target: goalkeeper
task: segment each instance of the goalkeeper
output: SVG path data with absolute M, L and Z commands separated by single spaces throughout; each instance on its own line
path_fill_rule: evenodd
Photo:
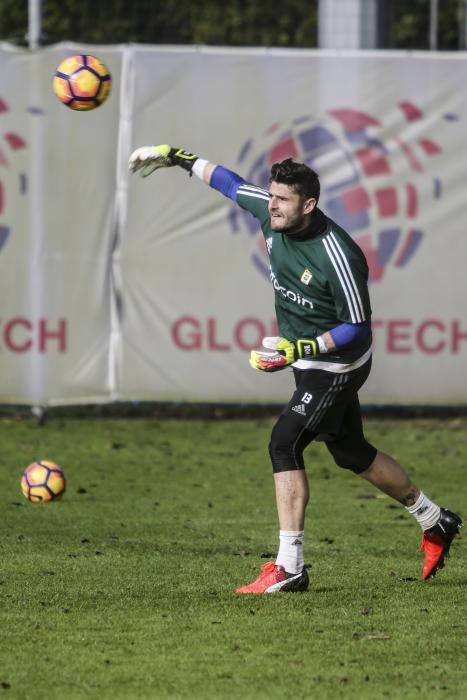
M 338 466 L 350 470 L 405 506 L 422 527 L 422 546 L 425 556 L 422 579 L 430 579 L 444 566 L 452 541 L 462 525 L 460 517 L 430 500 L 412 481 L 398 462 L 369 443 L 364 436 L 358 392 L 368 377 L 371 366 L 371 310 L 367 283 L 368 267 L 362 251 L 348 234 L 318 208 L 320 185 L 317 174 L 306 165 L 288 159 L 271 167 L 269 190 L 248 183 L 238 174 L 181 149 L 163 145 L 138 148 L 130 157 L 129 168 L 145 177 L 158 168 L 179 166 L 197 177 L 253 214 L 260 222 L 270 259 L 270 276 L 274 291 L 279 337 L 263 338 L 263 349 L 251 352 L 250 363 L 255 370 L 270 372 L 292 367 L 296 389 L 272 430 L 269 449 L 273 469 L 279 526 L 279 548 L 276 560 L 263 565 L 259 577 L 250 584 L 238 588 L 236 592 L 259 594 L 281 591 L 299 591 L 308 589 L 309 578 L 304 560 L 304 524 L 309 492 L 303 457 L 304 450 L 313 440 L 323 441 Z

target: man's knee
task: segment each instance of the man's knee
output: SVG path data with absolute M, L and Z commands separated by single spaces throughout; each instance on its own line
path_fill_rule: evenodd
M 372 445 L 363 437 L 357 441 L 351 438 L 347 439 L 339 439 L 325 443 L 335 462 L 340 467 L 352 471 L 358 475 L 364 472 L 372 465 L 377 453 L 377 449 Z
M 273 428 L 269 445 L 269 452 L 274 473 L 299 469 L 304 469 L 303 452 L 304 448 L 311 440 L 313 436 L 306 435 L 306 430 L 302 423 L 295 421 L 292 417 L 282 415 Z

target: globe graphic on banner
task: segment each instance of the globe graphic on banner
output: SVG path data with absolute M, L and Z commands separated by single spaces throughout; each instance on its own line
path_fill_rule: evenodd
M 16 206 L 20 209 L 24 207 L 22 199 L 27 193 L 27 174 L 22 169 L 18 170 L 16 166 L 17 156 L 20 152 L 27 148 L 27 142 L 16 130 L 16 119 L 6 101 L 0 97 L 0 152 L 0 166 L 3 174 L 0 178 L 0 252 L 9 240 L 11 232 L 11 222 L 6 215 L 8 211 L 10 217 Z M 10 185 L 8 189 L 7 181 Z
M 268 189 L 271 164 L 288 158 L 304 162 L 319 174 L 321 183 L 320 208 L 348 232 L 364 251 L 368 262 L 370 282 L 381 281 L 388 267 L 403 268 L 410 262 L 421 244 L 424 234 L 418 223 L 421 202 L 442 197 L 441 181 L 432 175 L 432 158 L 441 152 L 440 146 L 424 134 L 424 114 L 411 102 L 402 102 L 397 107 L 388 125 L 370 114 L 346 108 L 329 111 L 323 119 L 317 120 L 310 116 L 299 117 L 288 124 L 275 123 L 260 138 L 248 140 L 239 151 L 237 171 L 248 181 Z M 257 221 L 248 213 L 233 206 L 229 212 L 230 225 L 235 234 L 245 229 L 254 243 L 252 262 L 258 270 L 268 276 L 268 261 L 263 238 L 259 231 Z

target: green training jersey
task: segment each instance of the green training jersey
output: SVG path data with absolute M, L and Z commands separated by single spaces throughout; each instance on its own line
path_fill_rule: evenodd
M 293 341 L 302 338 L 313 338 L 343 323 L 359 324 L 370 320 L 371 310 L 368 289 L 368 266 L 362 250 L 344 230 L 320 211 L 316 212 L 316 224 L 299 235 L 287 235 L 271 229 L 268 207 L 269 193 L 264 189 L 244 182 L 237 190 L 237 204 L 250 212 L 259 220 L 268 251 L 270 264 L 270 278 L 275 292 L 275 306 L 279 335 Z M 303 368 L 321 368 L 330 371 L 345 372 L 363 364 L 371 355 L 371 335 L 360 344 L 337 349 L 312 360 L 300 360 L 293 365 Z

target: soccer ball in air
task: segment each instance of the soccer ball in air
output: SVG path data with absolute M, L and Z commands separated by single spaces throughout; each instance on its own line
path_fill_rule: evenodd
M 24 496 L 29 500 L 33 502 L 46 502 L 60 499 L 64 492 L 66 487 L 66 482 L 64 474 L 61 468 L 56 464 L 50 461 L 41 460 L 30 464 L 24 471 L 21 480 L 21 489 Z
M 58 67 L 53 78 L 53 89 L 58 99 L 69 108 L 78 111 L 87 111 L 92 110 L 101 105 L 109 95 L 112 81 L 110 73 L 106 65 L 99 59 L 91 55 L 75 55 L 65 59 Z

